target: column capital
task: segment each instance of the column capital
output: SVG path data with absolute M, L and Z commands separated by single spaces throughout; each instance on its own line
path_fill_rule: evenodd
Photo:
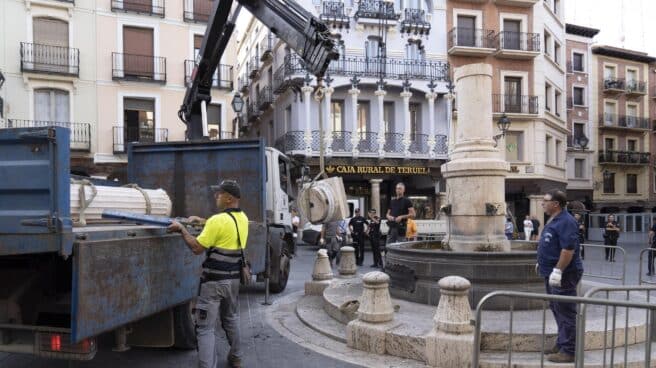
M 388 93 L 384 90 L 377 89 L 374 93 L 376 96 L 381 97 L 381 96 L 383 97 Z
M 314 87 L 308 86 L 303 86 L 301 89 L 302 92 L 306 93 L 310 93 L 314 91 Z
M 400 96 L 404 98 L 408 98 L 412 97 L 413 93 L 408 91 L 404 91 L 400 93 Z
M 374 179 L 370 179 L 369 181 L 370 183 L 375 185 L 378 184 L 378 186 L 381 182 L 382 184 L 383 179 L 376 178 Z
M 435 100 L 437 97 L 437 93 L 433 92 L 428 92 L 430 93 L 426 93 L 425 98 L 429 100 Z
M 335 89 L 332 87 L 326 87 L 324 90 L 324 91 L 326 95 L 330 95 L 334 93 Z
M 356 88 L 351 88 L 353 89 L 349 89 L 348 92 L 351 95 L 356 95 L 360 94 L 360 90 Z

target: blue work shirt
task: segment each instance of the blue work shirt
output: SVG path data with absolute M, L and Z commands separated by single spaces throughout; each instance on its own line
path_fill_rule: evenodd
M 560 255 L 562 249 L 574 250 L 573 258 L 568 266 L 564 269 L 562 274 L 582 272 L 583 266 L 579 254 L 579 247 L 578 224 L 572 215 L 564 210 L 544 226 L 539 242 L 537 254 L 537 258 L 539 266 L 539 274 L 544 277 L 549 277 L 554 267 L 557 265 Z

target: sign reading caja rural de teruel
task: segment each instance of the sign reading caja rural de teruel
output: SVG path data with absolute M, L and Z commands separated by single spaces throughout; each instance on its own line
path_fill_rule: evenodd
M 426 175 L 430 174 L 430 168 L 425 167 L 405 166 L 371 166 L 349 165 L 330 165 L 326 167 L 326 172 L 329 174 L 378 174 L 409 175 Z

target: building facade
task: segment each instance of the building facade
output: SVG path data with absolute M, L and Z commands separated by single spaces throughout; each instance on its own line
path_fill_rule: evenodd
M 246 137 L 264 137 L 267 142 L 309 166 L 313 175 L 319 172 L 319 152 L 323 141 L 326 155 L 326 172 L 330 175 L 340 175 L 344 180 L 348 197 L 355 203 L 354 207 L 374 208 L 385 214 L 397 182 L 405 182 L 407 194 L 415 204 L 419 218 L 434 218 L 440 190 L 444 188 L 439 167 L 447 159 L 447 141 L 450 106 L 448 85 L 449 71 L 446 55 L 445 19 L 446 5 L 445 0 L 361 1 L 305 1 L 300 2 L 305 8 L 328 24 L 340 53 L 340 59 L 332 62 L 322 84 L 327 87 L 321 103 L 315 99 L 316 79 L 306 73 L 300 58 L 254 19 L 239 44 L 237 70 L 239 90 L 244 94 L 248 104 L 242 120 L 241 130 Z M 319 123 L 323 125 L 324 137 L 319 134 Z
M 566 23 L 567 95 L 567 127 L 570 133 L 567 140 L 567 152 L 566 163 L 568 184 L 567 189 L 568 201 L 580 201 L 589 211 L 592 207 L 592 203 L 594 182 L 593 173 L 597 143 L 596 133 L 592 131 L 592 120 L 596 115 L 596 107 L 592 102 L 592 84 L 595 79 L 591 74 L 592 64 L 591 50 L 593 39 L 599 30 Z
M 565 189 L 567 183 L 566 168 L 566 145 L 569 132 L 566 119 L 566 79 L 565 28 L 562 0 L 448 0 L 446 17 L 448 58 L 452 68 L 471 63 L 489 63 L 494 69 L 492 102 L 494 121 L 488 123 L 496 125 L 496 121 L 504 115 L 511 119 L 511 125 L 505 136 L 498 141 L 499 151 L 510 164 L 510 172 L 506 180 L 506 200 L 509 212 L 520 219 L 529 214 L 536 217 L 543 223 L 544 215 L 540 202 L 544 192 L 550 189 Z M 457 113 L 453 121 L 457 125 Z
M 1 3 L 4 28 L 14 30 L 2 33 L 4 57 L 0 65 L 7 81 L 1 92 L 4 102 L 4 127 L 32 126 L 56 124 L 71 127 L 73 162 L 73 171 L 83 174 L 124 177 L 127 143 L 132 142 L 157 142 L 184 139 L 185 126 L 177 116 L 211 10 L 211 0 L 173 0 L 135 1 L 113 0 L 41 0 L 37 1 L 9 0 Z M 235 56 L 233 46 L 228 48 L 222 64 L 218 69 L 209 112 L 211 137 L 232 137 L 230 100 L 233 87 L 232 66 Z

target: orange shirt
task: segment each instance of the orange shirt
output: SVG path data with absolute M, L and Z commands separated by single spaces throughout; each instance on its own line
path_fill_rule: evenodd
M 407 225 L 406 238 L 410 239 L 413 238 L 417 237 L 418 231 L 416 222 L 412 219 L 409 218 L 407 221 Z

